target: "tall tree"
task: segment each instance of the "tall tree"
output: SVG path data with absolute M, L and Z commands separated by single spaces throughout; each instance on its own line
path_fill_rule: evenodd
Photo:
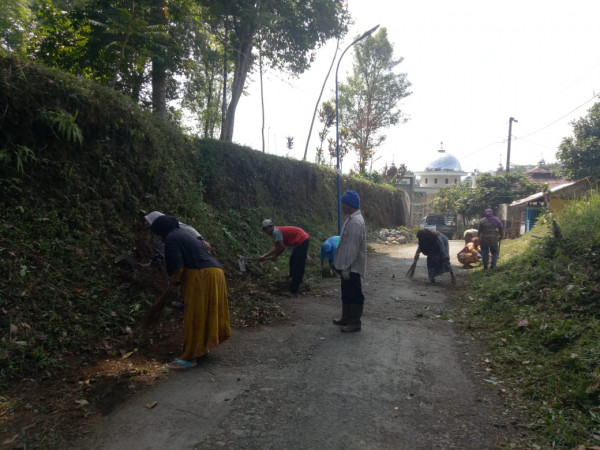
M 394 58 L 392 44 L 388 41 L 386 28 L 381 28 L 376 35 L 367 37 L 364 41 L 359 42 L 354 49 L 354 57 L 353 72 L 346 82 L 339 85 L 339 108 L 340 122 L 349 132 L 349 140 L 358 157 L 358 171 L 365 174 L 368 161 L 372 159 L 377 150 L 385 140 L 384 129 L 398 123 L 404 117 L 398 105 L 400 101 L 411 93 L 409 89 L 410 85 L 405 74 L 394 73 L 394 69 L 402 62 L 403 58 Z
M 290 150 L 292 150 L 294 145 L 294 137 L 292 136 L 287 136 L 286 139 L 286 147 Z
M 340 162 L 339 167 L 341 171 L 342 167 L 342 162 L 345 157 L 349 152 L 349 148 L 347 143 L 349 142 L 349 131 L 345 128 L 341 128 L 338 133 L 339 141 L 339 158 Z M 328 138 L 328 152 L 330 156 L 330 163 L 331 165 L 333 160 L 337 160 L 338 155 L 337 140 L 332 138 Z
M 589 176 L 600 177 L 600 103 L 596 103 L 590 109 L 587 116 L 572 122 L 574 135 L 573 137 L 567 137 L 563 139 L 560 145 L 556 156 L 562 162 L 564 174 L 570 179 L 575 180 Z
M 393 163 L 389 166 L 386 164 L 382 170 L 381 175 L 384 182 L 394 185 L 397 183 L 398 179 L 402 178 L 405 174 L 407 170 L 407 166 L 403 163 L 398 166 Z
M 102 78 L 92 67 L 92 61 L 87 58 L 88 46 L 90 42 L 91 29 L 88 19 L 81 14 L 79 10 L 71 9 L 63 9 L 52 0 L 37 0 L 33 6 L 33 11 L 37 17 L 28 43 L 28 52 L 31 57 L 45 64 L 98 81 Z
M 2 8 L 0 11 L 0 48 L 15 53 L 24 53 L 26 40 L 27 36 L 30 31 L 33 18 L 31 10 L 32 1 L 14 0 L 4 0 Z
M 220 94 L 224 83 L 222 76 L 222 62 L 224 49 L 222 43 L 215 38 L 219 31 L 211 32 L 196 32 L 195 37 L 195 43 L 192 48 L 192 57 L 184 64 L 184 72 L 185 78 L 182 104 L 185 108 L 193 113 L 203 137 L 213 138 L 218 137 L 218 133 L 221 128 Z
M 130 95 L 137 101 L 145 100 L 141 98 L 145 91 L 150 91 L 153 109 L 163 115 L 166 111 L 167 101 L 174 97 L 176 83 L 173 77 L 181 72 L 183 65 L 191 53 L 190 47 L 193 43 L 194 32 L 203 24 L 198 17 L 197 6 L 190 0 L 130 0 L 81 0 L 73 3 L 62 0 L 36 0 L 35 9 L 37 16 L 36 27 L 30 38 L 31 56 L 47 64 L 81 75 L 103 84 L 112 86 Z M 151 81 L 151 90 L 144 88 Z
M 336 116 L 336 112 L 334 107 L 331 101 L 326 101 L 328 102 L 323 102 L 321 108 L 318 113 L 319 120 L 322 125 L 322 129 L 318 132 L 319 138 L 319 144 L 317 148 L 315 160 L 316 164 L 325 164 L 325 160 L 324 156 L 323 145 L 326 139 L 330 129 L 333 125 L 335 121 Z
M 305 0 L 300 2 L 296 0 L 199 0 L 214 17 L 221 16 L 233 32 L 226 35 L 227 45 L 231 45 L 234 62 L 234 72 L 230 98 L 223 125 L 222 140 L 231 141 L 233 137 L 236 110 L 246 84 L 247 75 L 253 67 L 255 60 L 253 53 L 260 41 L 262 54 L 270 67 L 287 70 L 294 74 L 299 74 L 308 68 L 314 57 L 315 49 L 332 37 L 343 35 L 346 29 L 344 18 L 346 14 L 341 0 Z
M 153 34 L 154 38 L 154 47 L 151 53 L 152 71 L 152 99 L 153 111 L 160 116 L 166 117 L 167 113 L 166 98 L 167 87 L 168 65 L 167 58 L 168 36 L 166 32 L 168 22 L 167 15 L 166 0 L 155 0 L 152 12 L 152 23 L 157 32 Z

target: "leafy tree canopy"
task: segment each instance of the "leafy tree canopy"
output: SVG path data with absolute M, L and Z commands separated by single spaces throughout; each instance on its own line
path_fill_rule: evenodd
M 500 204 L 509 204 L 516 200 L 526 197 L 541 190 L 539 185 L 532 182 L 523 175 L 510 172 L 495 176 L 485 173 L 478 177 L 476 187 L 472 188 L 466 183 L 459 184 L 441 188 L 429 205 L 436 212 L 450 212 L 461 216 L 466 224 L 472 219 L 482 217 L 485 208 L 491 208 L 496 212 Z
M 31 2 L 22 0 L 3 0 L 2 8 L 0 10 L 0 48 L 20 54 L 24 54 L 26 37 L 30 30 L 32 19 Z
M 358 171 L 363 174 L 366 170 L 368 161 L 372 159 L 377 149 L 384 141 L 386 137 L 383 133 L 384 129 L 398 123 L 403 116 L 398 106 L 399 101 L 411 94 L 409 90 L 410 85 L 405 74 L 399 74 L 394 72 L 395 67 L 402 62 L 403 58 L 395 58 L 393 54 L 393 45 L 388 41 L 386 28 L 381 28 L 378 33 L 356 44 L 353 71 L 347 82 L 340 85 L 339 106 L 340 122 L 349 132 L 349 141 L 358 156 Z
M 563 138 L 556 156 L 563 163 L 563 173 L 568 179 L 575 180 L 591 176 L 600 178 L 600 103 L 596 103 L 589 111 L 587 116 L 572 122 L 574 134 L 574 137 Z
M 259 48 L 268 65 L 275 68 L 289 71 L 293 74 L 300 74 L 308 68 L 314 59 L 316 49 L 329 39 L 344 36 L 347 26 L 347 13 L 341 0 L 262 0 L 257 2 L 245 0 L 200 0 L 200 4 L 204 6 L 210 20 L 221 23 L 225 30 L 224 43 L 233 50 L 234 70 L 230 101 L 227 110 L 222 132 L 222 139 L 232 141 L 236 109 L 246 84 L 246 79 L 255 62 L 254 49 Z

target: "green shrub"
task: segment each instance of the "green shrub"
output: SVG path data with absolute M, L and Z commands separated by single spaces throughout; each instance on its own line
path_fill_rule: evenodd
M 482 278 L 481 272 L 470 273 L 471 284 L 469 292 L 465 295 L 463 323 L 482 332 L 490 344 L 491 357 L 497 365 L 496 376 L 502 379 L 512 401 L 526 409 L 531 416 L 531 428 L 536 434 L 535 443 L 560 448 L 573 448 L 581 444 L 598 445 L 597 435 L 600 428 L 600 357 L 598 337 L 600 333 L 600 275 L 599 271 L 600 237 L 600 196 L 593 191 L 586 199 L 571 202 L 560 214 L 546 216 L 531 232 L 516 240 L 503 242 L 500 263 L 495 273 Z M 563 237 L 554 238 L 551 231 L 552 218 L 559 224 Z

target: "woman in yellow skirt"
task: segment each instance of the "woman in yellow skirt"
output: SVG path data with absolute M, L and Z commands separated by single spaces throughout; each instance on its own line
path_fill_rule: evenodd
M 216 347 L 231 336 L 229 311 L 226 284 L 223 268 L 215 257 L 211 255 L 199 241 L 179 227 L 177 219 L 171 216 L 160 216 L 151 224 L 151 231 L 165 239 L 165 260 L 167 272 L 170 277 L 168 286 L 161 296 L 157 298 L 153 304 L 148 316 L 149 322 L 157 318 L 169 294 L 177 285 L 181 284 L 184 301 L 184 338 L 182 355 L 167 365 L 171 369 L 182 369 L 194 367 L 198 358 L 206 354 L 208 350 Z

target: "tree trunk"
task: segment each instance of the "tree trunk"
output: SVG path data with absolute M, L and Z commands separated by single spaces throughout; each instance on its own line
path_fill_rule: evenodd
M 154 113 L 162 117 L 166 117 L 167 108 L 166 107 L 166 95 L 167 67 L 165 59 L 164 50 L 159 50 L 158 45 L 154 50 L 152 58 L 152 104 Z M 155 24 L 165 26 L 166 22 L 165 14 L 166 0 L 156 0 L 154 14 Z
M 205 116 L 204 131 L 204 138 L 208 137 L 212 138 L 212 134 L 213 120 L 211 112 L 212 106 L 212 79 L 209 84 L 209 89 L 207 93 L 207 98 L 206 109 L 209 113 Z
M 152 64 L 152 98 L 153 112 L 162 117 L 166 117 L 167 108 L 166 107 L 166 65 L 160 61 L 160 57 L 154 57 Z
M 245 39 L 241 39 L 239 51 L 236 53 L 234 75 L 231 91 L 231 100 L 228 106 L 224 124 L 224 128 L 222 132 L 222 139 L 228 142 L 232 142 L 235 118 L 235 112 L 240 98 L 244 90 L 246 77 L 252 63 L 251 53 L 253 48 L 252 37 L 255 30 L 249 30 L 245 35 Z
M 262 122 L 261 134 L 262 136 L 262 152 L 265 153 L 265 139 L 264 135 L 265 121 L 264 96 L 263 81 L 263 73 L 262 56 L 262 52 L 259 47 L 259 66 L 260 80 L 261 100 Z
M 227 94 L 228 60 L 227 56 L 228 50 L 228 45 L 229 23 L 227 17 L 225 17 L 224 26 L 224 37 L 223 41 L 224 45 L 223 60 L 223 87 L 222 94 L 221 117 L 221 128 L 220 139 L 225 141 L 225 125 L 227 106 Z
M 121 70 L 124 60 L 125 56 L 125 52 L 132 30 L 132 25 L 135 19 L 136 10 L 135 9 L 135 2 L 136 1 L 132 0 L 131 5 L 129 21 L 128 22 L 126 34 L 123 41 L 119 55 L 119 60 L 115 67 L 112 79 L 110 85 L 111 88 L 114 89 L 118 78 L 119 71 Z
M 136 103 L 139 103 L 142 87 L 144 80 L 144 76 L 143 72 L 135 72 L 132 74 L 131 91 L 130 95 Z

